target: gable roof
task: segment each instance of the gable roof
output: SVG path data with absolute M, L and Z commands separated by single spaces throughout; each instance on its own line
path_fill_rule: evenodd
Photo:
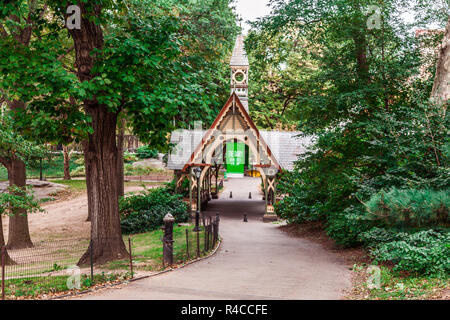
M 307 148 L 311 144 L 312 139 L 308 137 L 300 138 L 301 132 L 269 131 L 259 131 L 237 95 L 233 93 L 223 107 L 211 126 L 209 130 L 180 130 L 177 135 L 172 134 L 171 143 L 176 145 L 182 149 L 190 151 L 179 154 L 172 152 L 169 156 L 168 169 L 175 170 L 186 170 L 190 165 L 199 164 L 194 162 L 205 145 L 209 142 L 227 114 L 233 106 L 233 100 L 238 111 L 245 121 L 255 134 L 256 137 L 272 162 L 279 170 L 293 170 L 295 162 L 301 154 L 305 153 Z
M 193 161 L 201 150 L 202 150 L 204 145 L 209 142 L 215 130 L 217 130 L 220 123 L 223 119 L 227 112 L 234 106 L 236 106 L 238 110 L 244 118 L 247 123 L 252 130 L 254 130 L 257 139 L 265 152 L 272 162 L 272 163 L 278 170 L 282 171 L 282 168 L 270 149 L 270 148 L 264 140 L 260 134 L 258 129 L 249 115 L 239 98 L 237 94 L 234 91 L 216 118 L 211 127 L 206 133 L 203 138 L 201 142 L 194 151 L 191 156 L 188 163 L 187 162 L 183 168 L 184 172 L 190 165 L 194 165 Z

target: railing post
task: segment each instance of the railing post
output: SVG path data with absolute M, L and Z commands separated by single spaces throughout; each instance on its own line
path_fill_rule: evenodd
M 173 226 L 175 219 L 170 213 L 165 216 L 163 220 L 165 224 L 164 231 L 164 239 L 163 260 L 165 265 L 169 265 L 169 266 L 173 264 Z
M 197 242 L 197 258 L 200 257 L 200 241 L 199 230 L 197 229 L 196 233 L 197 239 L 196 238 Z
M 186 236 L 186 246 L 187 260 L 190 260 L 189 239 L 189 233 L 188 229 L 185 230 Z
M 93 244 L 93 240 L 91 238 L 90 243 L 90 263 L 91 281 L 91 285 L 94 285 L 94 275 L 93 258 L 93 252 L 94 248 Z
M 4 246 L 2 246 L 1 251 L 1 282 L 2 296 L 2 300 L 5 300 L 5 277 L 6 259 L 6 247 Z M 1 216 L 0 218 L 1 220 Z
M 128 237 L 129 251 L 129 257 L 130 265 L 131 277 L 133 280 L 134 274 L 133 267 L 132 254 L 131 237 Z

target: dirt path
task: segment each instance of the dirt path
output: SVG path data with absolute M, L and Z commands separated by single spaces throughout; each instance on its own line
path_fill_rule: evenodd
M 88 238 L 90 233 L 90 222 L 86 222 L 88 213 L 87 202 L 87 194 L 83 193 L 67 200 L 47 204 L 42 206 L 45 212 L 41 213 L 36 213 L 29 215 L 29 224 L 32 241 L 66 239 Z M 8 218 L 3 216 L 3 227 L 5 234 L 5 239 L 7 239 L 8 233 Z M 133 192 L 143 190 L 139 185 L 135 187 L 126 187 L 125 192 Z
M 343 299 L 344 291 L 351 286 L 350 273 L 344 259 L 320 245 L 304 239 L 291 237 L 281 230 L 279 225 L 262 223 L 264 204 L 256 189 L 261 180 L 258 179 L 228 180 L 221 200 L 213 201 L 208 207 L 208 214 L 215 215 L 216 211 L 221 213 L 220 233 L 223 239 L 222 247 L 214 257 L 175 271 L 151 278 L 138 281 L 118 289 L 108 289 L 81 298 L 86 299 L 149 299 L 153 300 L 166 299 L 190 299 L 194 300 L 223 299 L 243 299 L 247 300 L 264 299 Z M 242 213 L 247 213 L 249 218 L 248 224 L 242 221 Z M 253 200 L 247 200 L 249 191 L 252 191 Z M 229 199 L 229 192 L 233 191 L 233 199 Z

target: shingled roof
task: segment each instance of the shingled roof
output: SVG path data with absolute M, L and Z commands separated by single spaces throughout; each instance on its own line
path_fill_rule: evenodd
M 249 61 L 245 51 L 244 44 L 244 37 L 243 35 L 239 35 L 236 40 L 236 42 L 230 62 L 230 66 L 249 66 Z
M 298 160 L 298 156 L 305 153 L 307 149 L 312 143 L 312 138 L 308 137 L 298 137 L 303 133 L 299 132 L 273 131 L 259 130 L 260 134 L 266 142 L 283 169 L 289 171 L 294 169 L 295 162 Z M 171 143 L 178 146 L 176 147 L 183 151 L 169 154 L 168 169 L 173 170 L 182 170 L 185 164 L 189 162 L 189 158 L 194 148 L 202 141 L 202 137 L 206 134 L 206 130 L 201 131 L 187 130 L 181 130 L 176 134 L 172 134 Z

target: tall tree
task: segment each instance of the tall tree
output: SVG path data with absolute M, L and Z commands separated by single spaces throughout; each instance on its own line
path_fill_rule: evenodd
M 32 0 L 27 3 L 19 2 L 16 7 L 11 3 L 6 3 L 5 11 L 7 14 L 0 18 L 0 36 L 4 39 L 10 39 L 16 42 L 16 46 L 22 46 L 26 47 L 30 43 L 33 25 L 33 16 L 39 14 L 38 9 L 38 0 Z M 33 246 L 31 239 L 29 230 L 27 213 L 22 209 L 14 210 L 15 214 L 10 216 L 8 239 L 8 248 L 13 249 L 19 249 L 31 247 Z M 7 166 L 10 186 L 12 187 L 16 186 L 24 189 L 26 185 L 26 167 L 24 162 L 18 157 L 12 156 Z M 8 101 L 8 105 L 13 112 L 17 112 L 24 109 L 26 102 L 14 99 Z
M 450 16 L 449 16 L 447 24 L 443 41 L 439 51 L 439 58 L 437 64 L 434 83 L 431 95 L 433 100 L 440 104 L 444 104 L 446 111 L 446 106 L 450 97 Z M 444 113 L 445 116 L 445 110 Z

